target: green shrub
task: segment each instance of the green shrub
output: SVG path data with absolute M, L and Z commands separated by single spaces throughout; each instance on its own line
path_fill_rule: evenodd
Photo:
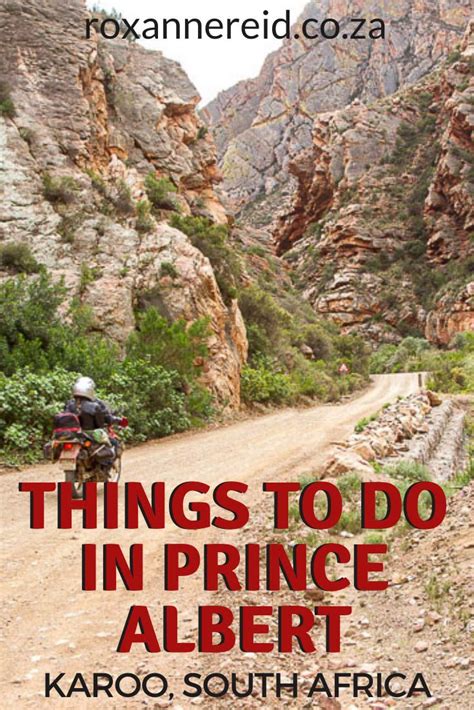
M 16 110 L 12 99 L 10 95 L 10 88 L 6 82 L 0 80 L 0 115 L 4 116 L 8 118 L 14 118 L 16 114 Z
M 9 350 L 15 349 L 21 338 L 28 340 L 39 340 L 43 345 L 47 345 L 50 340 L 50 331 L 60 324 L 57 311 L 65 296 L 65 290 L 62 284 L 53 284 L 50 277 L 43 271 L 39 276 L 29 280 L 24 275 L 6 280 L 0 284 L 0 338 Z
M 280 404 L 292 401 L 293 389 L 289 375 L 277 371 L 275 364 L 263 358 L 262 358 L 252 366 L 244 366 L 241 379 L 241 394 L 243 401 L 247 404 L 251 404 L 255 402 L 267 404 Z
M 102 273 L 100 267 L 89 267 L 86 263 L 82 263 L 81 267 L 79 289 L 79 293 L 82 295 L 90 285 L 100 278 Z
M 369 369 L 370 348 L 363 338 L 357 335 L 338 335 L 334 337 L 333 341 L 338 359 L 335 363 L 336 368 L 343 363 L 347 365 L 352 373 L 357 373 L 366 377 L 368 373 Z
M 0 372 L 0 453 L 5 460 L 35 461 L 41 456 L 42 445 L 50 437 L 54 413 L 63 410 L 65 402 L 70 398 L 71 388 L 78 374 L 57 368 L 44 373 L 33 373 L 26 367 L 8 378 Z M 125 435 L 131 441 L 141 441 L 151 437 L 158 437 L 189 428 L 191 420 L 186 407 L 185 394 L 178 391 L 176 384 L 176 374 L 150 364 L 148 360 L 128 360 L 118 366 L 106 386 L 99 393 L 113 409 L 130 417 L 130 428 Z
M 429 388 L 439 391 L 449 393 L 474 393 L 474 352 L 466 352 L 462 350 L 458 352 L 443 353 L 439 357 L 435 367 L 431 369 L 431 374 L 428 384 Z
M 63 242 L 69 244 L 73 244 L 75 239 L 76 233 L 83 221 L 83 215 L 80 211 L 75 213 L 62 216 L 62 218 L 57 230 Z
M 307 360 L 299 353 L 295 353 L 292 358 L 291 366 L 289 369 L 289 374 L 292 385 L 293 398 L 297 400 L 302 397 L 307 398 L 313 398 L 324 402 L 332 400 L 338 400 L 340 396 L 340 388 L 336 382 L 325 369 L 325 363 L 321 361 L 312 362 Z
M 415 126 L 406 122 L 402 122 L 398 128 L 395 147 L 391 156 L 391 162 L 401 167 L 405 166 L 409 161 L 416 146 L 418 141 L 418 134 Z
M 360 433 L 365 430 L 368 425 L 369 424 L 373 421 L 377 419 L 377 415 L 371 415 L 373 416 L 363 418 L 358 421 L 354 428 L 355 433 Z
M 50 332 L 50 341 L 47 348 L 47 356 L 51 367 L 59 362 L 64 369 L 86 373 L 99 383 L 103 382 L 107 383 L 119 365 L 120 351 L 116 344 L 93 330 L 96 326 L 95 319 L 90 307 L 81 305 L 73 301 L 67 312 L 67 324 L 61 319 L 59 326 Z
M 315 368 L 313 363 L 307 361 L 303 358 L 298 358 L 298 362 L 294 362 L 290 374 L 291 381 L 295 392 L 298 396 L 313 398 L 319 397 L 325 400 L 325 389 L 321 379 L 325 375 Z
M 459 48 L 456 48 L 449 53 L 446 62 L 449 66 L 450 65 L 460 60 L 461 56 L 462 56 Z
M 153 231 L 155 224 L 150 214 L 150 202 L 146 199 L 145 199 L 138 202 L 136 206 L 137 220 L 136 218 L 135 226 L 138 232 L 143 233 L 147 233 Z
M 340 202 L 341 206 L 346 206 L 352 202 L 356 202 L 358 197 L 358 187 L 357 183 L 352 185 L 348 185 L 341 191 L 340 198 Z
M 261 327 L 254 323 L 250 323 L 246 322 L 246 331 L 248 343 L 249 354 L 251 358 L 260 354 L 276 354 L 272 343 Z
M 465 332 L 456 333 L 449 346 L 455 350 L 459 350 L 463 351 L 467 353 L 474 352 L 474 331 L 465 331 Z
M 267 251 L 264 247 L 257 245 L 253 245 L 248 248 L 247 251 L 248 254 L 258 256 L 262 258 L 264 258 L 268 256 L 268 252 Z
M 152 206 L 157 209 L 178 210 L 178 204 L 171 194 L 177 192 L 176 186 L 167 178 L 157 178 L 154 172 L 149 172 L 145 179 L 144 185 L 149 200 Z
M 305 233 L 306 236 L 310 236 L 315 238 L 315 240 L 319 240 L 321 238 L 325 225 L 325 221 L 321 220 L 316 222 L 311 222 L 308 226 Z
M 385 541 L 385 537 L 383 533 L 369 533 L 364 536 L 364 544 L 369 545 L 374 545 L 383 544 Z
M 301 334 L 301 340 L 310 347 L 316 360 L 330 361 L 335 356 L 335 349 L 333 339 L 329 333 L 327 327 L 321 323 L 308 325 L 302 329 L 297 329 Z
M 318 283 L 318 289 L 321 293 L 330 283 L 334 277 L 336 273 L 337 269 L 336 263 L 330 262 L 325 264 L 321 272 Z
M 108 191 L 107 189 L 107 185 L 104 179 L 101 175 L 90 169 L 86 169 L 86 173 L 89 177 L 91 181 L 92 187 L 98 191 L 102 196 L 107 196 Z
M 291 318 L 288 312 L 283 309 L 271 295 L 257 286 L 251 285 L 241 291 L 239 298 L 239 306 L 248 329 L 249 353 L 251 357 L 259 353 L 271 354 L 277 342 L 282 340 L 285 330 L 291 326 Z
M 416 462 L 406 460 L 408 461 L 401 461 L 397 463 L 384 466 L 383 473 L 395 479 L 398 479 L 410 482 L 425 481 L 430 481 L 431 477 L 429 469 L 425 466 Z
M 406 337 L 398 346 L 386 344 L 381 346 L 370 358 L 370 371 L 377 374 L 385 372 L 400 372 L 410 370 L 423 370 L 425 363 L 423 359 L 423 354 L 430 350 L 429 342 L 422 338 Z
M 240 290 L 239 304 L 246 326 L 249 345 L 249 368 L 257 372 L 247 372 L 245 385 L 246 397 L 249 402 L 253 391 L 257 392 L 258 401 L 269 400 L 266 391 L 268 375 L 265 370 L 285 376 L 289 390 L 284 402 L 305 402 L 310 398 L 325 402 L 338 400 L 343 395 L 355 390 L 366 381 L 368 370 L 368 348 L 358 336 L 339 336 L 337 326 L 320 321 L 314 322 L 317 318 L 312 311 L 288 295 L 279 300 L 265 289 L 253 284 Z M 342 378 L 337 374 L 338 367 L 344 360 L 353 371 L 349 376 Z M 314 359 L 309 359 L 302 354 L 301 349 L 303 345 L 310 347 Z M 262 361 L 274 365 L 262 367 Z
M 29 274 L 39 272 L 40 266 L 34 257 L 28 245 L 24 243 L 16 242 L 10 242 L 0 246 L 0 266 L 5 269 L 18 273 L 25 273 Z
M 343 510 L 340 518 L 336 524 L 331 530 L 336 533 L 344 531 L 348 532 L 354 535 L 360 533 L 362 529 L 361 524 L 361 514 L 359 510 L 355 509 Z
M 408 371 L 417 372 L 425 371 L 431 373 L 427 384 L 429 388 L 442 392 L 451 393 L 467 393 L 474 392 L 474 337 L 470 332 L 459 336 L 452 344 L 455 349 L 447 351 L 438 350 L 430 346 L 426 340 L 419 338 L 405 338 L 398 346 L 390 345 L 384 345 L 371 357 L 370 366 L 371 371 L 375 373 Z
M 237 288 L 242 269 L 240 260 L 236 252 L 228 243 L 228 227 L 224 225 L 216 225 L 206 218 L 189 216 L 173 215 L 170 220 L 171 226 L 181 231 L 189 237 L 193 245 L 203 253 L 209 260 L 213 268 L 217 282 L 223 298 L 226 303 L 237 297 Z
M 63 410 L 65 401 L 70 397 L 71 387 L 78 374 L 58 369 L 42 374 L 34 373 L 25 368 L 10 376 L 0 373 L 0 451 L 7 460 L 15 459 L 15 454 L 19 449 L 22 453 L 22 460 L 33 461 L 40 456 L 42 445 L 51 433 L 52 419 L 55 413 Z
M 370 356 L 370 373 L 379 374 L 389 371 L 389 366 L 388 364 L 392 359 L 397 350 L 397 346 L 392 344 L 383 344 Z
M 11 376 L 15 371 L 27 367 L 36 372 L 45 372 L 58 366 L 66 370 L 84 371 L 99 381 L 108 379 L 118 363 L 118 350 L 116 346 L 96 333 L 89 333 L 94 323 L 89 309 L 74 302 L 66 313 L 59 315 L 58 309 L 65 297 L 65 289 L 61 283 L 54 284 L 44 271 L 40 276 L 29 281 L 22 277 L 8 280 L 0 285 L 0 370 Z
M 177 431 L 182 431 L 188 428 L 191 422 L 186 410 L 184 393 L 177 390 L 177 375 L 151 363 L 150 359 L 146 357 L 142 360 L 127 359 L 112 376 L 107 393 L 107 400 L 119 411 L 127 416 L 130 422 L 129 438 L 135 441 L 142 441 L 148 438 L 164 436 Z
M 395 166 L 395 171 L 399 172 L 412 164 L 416 157 L 418 148 L 422 145 L 424 146 L 423 165 L 417 173 L 418 178 L 414 188 L 413 197 L 408 203 L 409 213 L 411 209 L 419 216 L 429 184 L 429 179 L 432 173 L 434 160 L 439 149 L 437 141 L 433 140 L 433 135 L 436 125 L 436 116 L 426 113 L 425 98 L 418 94 L 418 101 L 422 110 L 422 117 L 414 124 L 403 121 L 399 125 L 394 149 L 388 161 Z M 423 195 L 421 202 L 413 198 Z
M 76 198 L 79 186 L 76 180 L 70 176 L 54 177 L 46 172 L 43 176 L 43 194 L 46 200 L 54 204 L 71 204 Z
M 426 242 L 419 239 L 411 240 L 399 251 L 395 253 L 395 258 L 403 260 L 407 260 L 420 259 L 426 255 Z M 424 197 L 421 201 L 421 205 L 423 205 Z
M 177 372 L 183 381 L 190 382 L 194 380 L 201 368 L 195 364 L 204 360 L 208 355 L 207 341 L 209 337 L 209 327 L 207 319 L 200 319 L 189 325 L 183 319 L 170 323 L 158 313 L 156 309 L 151 307 L 138 317 L 136 332 L 132 333 L 127 344 L 127 353 L 129 358 L 138 359 L 146 356 L 152 364 Z
M 9 97 L 0 102 L 0 115 L 4 116 L 11 119 L 16 116 L 16 110 L 12 99 Z
M 421 91 L 416 94 L 415 99 L 417 104 L 422 111 L 427 111 L 433 102 L 434 98 L 433 92 L 425 91 Z
M 179 273 L 174 265 L 171 262 L 165 261 L 160 264 L 160 276 L 165 277 L 167 276 L 175 280 L 179 275 Z
M 187 394 L 186 403 L 186 408 L 190 418 L 191 426 L 200 426 L 212 420 L 215 414 L 214 398 L 210 391 L 202 385 L 198 383 L 194 383 Z
M 390 255 L 386 252 L 380 252 L 368 258 L 365 264 L 365 269 L 370 273 L 377 273 L 385 271 L 389 268 L 391 264 L 391 260 Z
M 116 184 L 116 190 L 113 201 L 115 207 L 118 213 L 123 216 L 129 216 L 135 213 L 135 206 L 132 197 L 130 187 L 122 180 Z
M 349 500 L 358 500 L 360 495 L 362 478 L 356 473 L 348 473 L 338 479 L 338 488 L 344 501 Z
M 73 244 L 75 240 L 75 231 L 70 222 L 63 218 L 59 226 L 57 231 L 61 238 L 61 241 L 65 244 Z

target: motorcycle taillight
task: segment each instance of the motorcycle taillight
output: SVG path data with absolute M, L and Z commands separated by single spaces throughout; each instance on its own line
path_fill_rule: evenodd
M 66 450 L 72 450 L 74 446 L 74 444 L 70 443 L 65 443 L 63 447 L 65 451 Z

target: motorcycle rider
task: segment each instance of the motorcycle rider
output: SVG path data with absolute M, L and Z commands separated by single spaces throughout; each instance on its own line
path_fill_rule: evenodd
M 103 430 L 114 424 L 120 424 L 124 422 L 124 418 L 114 416 L 110 410 L 104 402 L 96 397 L 95 382 L 89 377 L 79 377 L 73 385 L 72 394 L 73 398 L 66 403 L 65 411 L 75 414 L 79 417 L 81 428 L 85 431 Z M 106 460 L 103 463 L 107 470 L 109 470 L 118 454 L 120 444 L 117 439 L 108 435 L 114 451 L 114 458 Z

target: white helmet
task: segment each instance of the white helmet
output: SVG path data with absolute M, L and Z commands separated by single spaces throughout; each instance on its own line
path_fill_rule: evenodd
M 72 391 L 74 397 L 82 397 L 91 400 L 95 400 L 95 382 L 91 378 L 87 377 L 80 377 L 75 383 L 73 387 L 73 393 Z

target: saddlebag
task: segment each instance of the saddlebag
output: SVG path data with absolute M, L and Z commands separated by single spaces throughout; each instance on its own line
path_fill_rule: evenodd
M 76 414 L 68 412 L 63 412 L 55 415 L 54 420 L 54 436 L 72 432 L 76 433 L 81 431 L 81 427 L 79 418 Z
M 93 452 L 94 457 L 98 460 L 99 463 L 106 465 L 112 465 L 115 458 L 115 453 L 112 447 L 104 445 L 100 445 L 98 449 Z

